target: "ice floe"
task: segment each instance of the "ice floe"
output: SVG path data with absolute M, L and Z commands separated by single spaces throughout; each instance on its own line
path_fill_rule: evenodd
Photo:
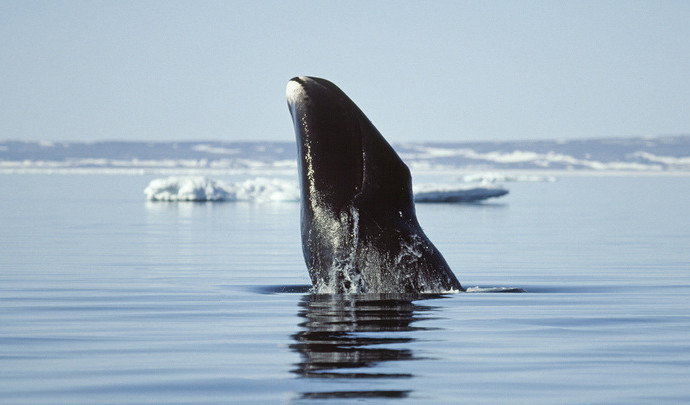
M 297 183 L 285 180 L 279 179 L 254 178 L 239 182 L 226 182 L 199 176 L 189 176 L 185 177 L 171 177 L 152 180 L 144 191 L 148 200 L 155 201 L 244 201 L 260 202 L 281 201 L 299 201 L 299 193 Z
M 503 187 L 486 184 L 480 186 L 447 184 L 420 184 L 413 187 L 415 203 L 434 203 L 457 202 L 472 202 L 486 200 L 486 199 L 500 197 L 509 193 L 509 191 Z
M 200 176 L 173 176 L 175 177 L 160 178 L 152 180 L 144 191 L 149 201 L 247 201 L 258 202 L 299 201 L 299 187 L 296 182 L 280 179 L 257 178 L 236 182 L 227 182 Z M 421 184 L 414 187 L 415 201 L 420 203 L 433 202 L 473 202 L 503 196 L 509 192 L 501 186 L 483 184 L 479 186 L 447 184 Z

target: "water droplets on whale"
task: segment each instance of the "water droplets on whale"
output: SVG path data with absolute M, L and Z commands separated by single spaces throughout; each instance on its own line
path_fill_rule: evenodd
M 334 84 L 324 79 L 309 77 L 296 77 L 288 82 L 286 96 L 296 135 L 301 196 L 301 228 L 303 253 L 315 291 L 321 293 L 437 293 L 464 290 L 438 250 L 425 235 L 416 217 L 409 169 L 393 149 L 353 101 Z

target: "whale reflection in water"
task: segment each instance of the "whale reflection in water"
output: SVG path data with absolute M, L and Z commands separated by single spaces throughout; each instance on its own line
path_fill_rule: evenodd
M 415 377 L 410 373 L 387 372 L 382 362 L 417 360 L 421 359 L 408 347 L 416 340 L 414 332 L 427 329 L 416 325 L 418 321 L 428 319 L 435 307 L 412 302 L 416 300 L 441 297 L 433 294 L 425 297 L 392 294 L 369 294 L 335 295 L 307 294 L 301 299 L 299 316 L 305 319 L 299 325 L 303 330 L 291 336 L 295 342 L 289 347 L 300 354 L 301 360 L 292 372 L 305 378 L 338 379 L 364 382 L 370 379 L 398 381 Z M 405 398 L 411 393 L 411 389 L 393 389 L 389 390 L 362 390 L 301 393 L 304 399 L 352 398 Z

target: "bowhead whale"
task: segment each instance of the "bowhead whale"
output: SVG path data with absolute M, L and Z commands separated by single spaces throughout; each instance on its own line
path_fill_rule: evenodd
M 315 292 L 320 293 L 436 293 L 464 290 L 438 250 L 425 235 L 417 220 L 413 201 L 410 171 L 393 149 L 352 100 L 334 84 L 324 79 L 309 77 L 295 77 L 288 82 L 286 91 L 288 106 L 291 113 L 297 140 L 301 194 L 301 232 L 304 257 Z

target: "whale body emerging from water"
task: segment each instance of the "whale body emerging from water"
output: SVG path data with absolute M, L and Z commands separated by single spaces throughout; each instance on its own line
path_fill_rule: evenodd
M 309 77 L 295 77 L 288 82 L 286 93 L 297 139 L 301 193 L 301 231 L 304 257 L 315 292 L 320 293 L 438 293 L 464 290 L 441 254 L 425 235 L 417 221 L 413 200 L 410 171 L 393 149 L 352 100 L 334 84 L 324 79 Z

